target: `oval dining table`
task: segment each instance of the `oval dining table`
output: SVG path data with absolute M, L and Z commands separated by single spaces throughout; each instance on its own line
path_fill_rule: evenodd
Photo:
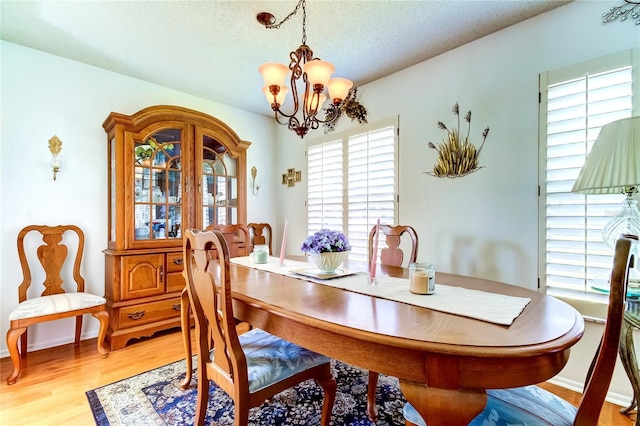
M 497 324 L 358 293 L 306 280 L 302 277 L 288 276 L 231 263 L 230 269 L 236 318 L 294 343 L 343 362 L 398 378 L 403 395 L 417 409 L 429 426 L 446 425 L 466 425 L 487 405 L 486 389 L 516 387 L 543 382 L 559 373 L 568 361 L 570 349 L 584 334 L 584 320 L 575 309 L 558 299 L 528 289 L 484 279 L 436 272 L 436 293 L 440 284 L 532 299 L 509 326 Z M 378 265 L 378 274 L 408 278 L 408 269 Z M 366 271 L 367 265 L 350 262 L 346 268 Z M 185 344 L 187 353 L 191 354 L 190 341 L 187 337 Z M 185 291 L 182 306 L 188 306 L 188 297 Z

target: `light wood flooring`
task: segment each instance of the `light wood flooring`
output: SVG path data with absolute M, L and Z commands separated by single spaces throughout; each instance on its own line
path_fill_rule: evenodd
M 7 426 L 30 425 L 90 425 L 95 424 L 85 395 L 86 391 L 168 364 L 184 357 L 181 335 L 177 330 L 156 335 L 152 338 L 135 341 L 123 349 L 109 353 L 109 357 L 103 359 L 97 351 L 95 339 L 82 341 L 78 348 L 71 344 L 29 353 L 25 360 L 17 383 L 9 387 L 5 382 L 11 368 L 10 358 L 0 358 L 0 425 Z M 634 425 L 636 413 L 629 418 L 619 412 L 620 407 L 606 403 L 600 418 L 599 426 Z M 579 394 L 545 383 L 543 387 L 563 397 L 573 404 L 578 404 Z

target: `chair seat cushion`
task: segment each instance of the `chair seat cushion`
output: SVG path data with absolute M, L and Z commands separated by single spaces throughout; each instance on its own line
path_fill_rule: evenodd
M 75 293 L 64 293 L 39 297 L 28 299 L 20 303 L 9 315 L 9 320 L 15 320 L 35 317 L 88 308 L 101 305 L 106 304 L 106 299 L 95 295 L 83 292 Z
M 497 426 L 518 425 L 527 425 L 572 426 L 577 412 L 577 408 L 555 395 L 535 385 L 510 389 L 488 390 L 487 406 L 479 415 L 470 422 L 470 426 L 493 425 Z M 425 422 L 412 405 L 408 403 L 404 407 L 403 412 L 405 419 L 417 425 L 426 426 Z
M 248 370 L 249 391 L 253 393 L 274 383 L 316 366 L 330 362 L 329 358 L 272 335 L 260 329 L 255 328 L 239 336 L 246 358 Z

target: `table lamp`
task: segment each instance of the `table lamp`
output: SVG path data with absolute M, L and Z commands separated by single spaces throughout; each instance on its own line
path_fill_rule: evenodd
M 632 197 L 637 193 L 640 182 L 640 115 L 611 122 L 603 126 L 585 162 L 571 191 L 586 194 L 612 194 L 619 193 L 626 194 L 622 210 L 607 223 L 603 229 L 603 239 L 607 246 L 614 250 L 616 241 L 621 234 L 627 234 L 640 235 L 640 213 L 637 207 L 637 201 Z

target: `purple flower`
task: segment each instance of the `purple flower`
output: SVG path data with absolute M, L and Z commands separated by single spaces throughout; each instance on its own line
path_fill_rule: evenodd
M 302 244 L 301 249 L 304 252 L 313 253 L 336 252 L 350 251 L 351 247 L 347 239 L 343 233 L 327 229 L 322 229 L 306 239 Z

